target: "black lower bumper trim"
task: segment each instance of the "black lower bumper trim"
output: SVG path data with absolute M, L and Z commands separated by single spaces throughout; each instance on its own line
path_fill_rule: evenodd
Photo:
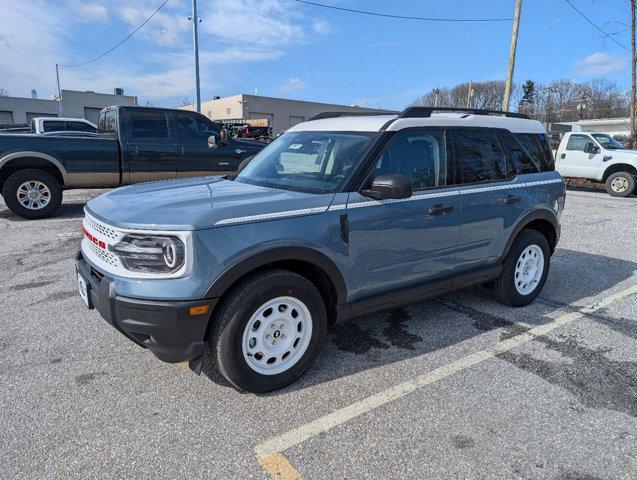
M 205 334 L 211 313 L 216 303 L 216 299 L 188 301 L 159 301 L 141 300 L 118 296 L 112 280 L 93 269 L 84 259 L 80 251 L 76 258 L 76 268 L 89 286 L 90 302 L 106 321 L 127 337 L 144 348 L 148 348 L 158 359 L 172 363 L 190 361 L 202 355 L 205 344 Z M 188 312 L 191 306 L 209 305 L 209 314 L 192 316 Z

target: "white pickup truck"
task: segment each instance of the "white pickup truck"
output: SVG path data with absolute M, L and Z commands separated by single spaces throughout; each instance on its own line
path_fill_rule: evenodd
M 637 171 L 637 150 L 628 150 L 620 143 L 607 134 L 588 132 L 570 132 L 565 134 L 555 154 L 556 170 L 564 177 L 572 177 L 581 178 L 604 182 L 608 193 L 613 196 L 624 197 L 631 195 L 635 190 Z

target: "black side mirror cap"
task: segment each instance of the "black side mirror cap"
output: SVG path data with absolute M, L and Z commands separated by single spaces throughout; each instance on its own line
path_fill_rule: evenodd
M 584 152 L 590 154 L 595 154 L 600 153 L 600 148 L 597 146 L 592 142 L 586 142 Z
M 380 175 L 374 179 L 370 188 L 366 190 L 361 191 L 361 194 L 377 200 L 390 199 L 405 199 L 411 197 L 413 192 L 411 180 L 407 176 L 400 174 L 389 174 L 387 175 Z

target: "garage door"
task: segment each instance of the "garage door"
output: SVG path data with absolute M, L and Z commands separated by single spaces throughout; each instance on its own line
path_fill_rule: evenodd
M 292 127 L 296 125 L 305 121 L 305 117 L 304 116 L 300 116 L 290 115 L 289 118 L 289 127 Z
M 27 122 L 27 123 L 31 124 L 31 120 L 34 118 L 39 117 L 56 117 L 59 115 L 47 113 L 30 112 L 26 112 Z
M 99 123 L 98 122 L 98 119 L 101 108 L 88 107 L 84 107 L 84 118 L 95 124 Z
M 12 124 L 14 123 L 13 116 L 13 112 L 11 111 L 0 111 L 0 124 Z

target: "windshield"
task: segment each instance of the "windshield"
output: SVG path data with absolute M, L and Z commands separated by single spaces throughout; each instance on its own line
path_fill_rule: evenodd
M 330 193 L 336 191 L 345 181 L 380 134 L 363 132 L 336 132 L 302 131 L 285 133 L 254 157 L 250 162 L 236 177 L 236 181 L 268 187 L 315 193 Z
M 609 135 L 605 134 L 592 134 L 596 141 L 600 143 L 603 148 L 608 149 L 625 149 L 624 145 L 613 138 Z

